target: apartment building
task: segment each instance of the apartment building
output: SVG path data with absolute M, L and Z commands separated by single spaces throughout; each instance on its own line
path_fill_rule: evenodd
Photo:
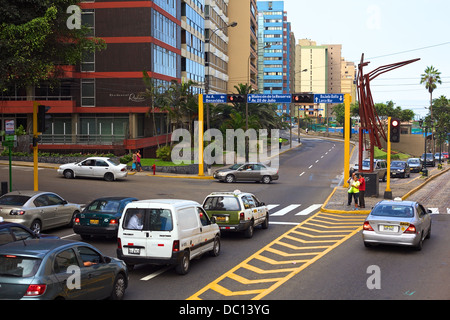
M 181 82 L 181 0 L 129 1 L 97 1 L 81 1 L 82 15 L 82 23 L 87 25 L 91 30 L 91 35 L 104 38 L 108 49 L 85 56 L 80 66 L 68 66 L 59 88 L 51 88 L 44 83 L 36 87 L 32 97 L 26 95 L 24 88 L 14 87 L 0 97 L 0 106 L 3 119 L 15 119 L 17 126 L 22 124 L 28 132 L 32 132 L 32 101 L 24 100 L 32 100 L 51 107 L 50 112 L 53 117 L 51 129 L 44 134 L 40 149 L 50 151 L 114 152 L 119 154 L 132 149 L 141 149 L 145 157 L 154 154 L 157 145 L 166 140 L 166 135 L 170 136 L 166 126 L 167 114 L 157 107 L 151 108 L 151 100 L 141 94 L 145 88 L 143 81 L 143 70 L 146 70 L 156 86 L 166 86 L 172 81 Z M 197 8 L 201 6 L 201 1 L 193 1 Z M 197 35 L 203 31 L 199 28 Z
M 261 93 L 270 94 L 287 94 L 291 93 L 290 88 L 290 42 L 291 26 L 287 19 L 287 12 L 284 11 L 284 1 L 257 1 L 258 17 L 258 32 L 258 41 L 263 48 L 261 60 L 262 62 L 262 77 L 262 82 L 259 86 Z M 290 114 L 289 104 L 278 105 L 278 114 Z
M 228 82 L 229 78 L 228 73 L 229 55 L 228 57 L 229 36 L 230 26 L 232 23 L 228 17 L 228 0 L 205 0 L 205 48 L 205 93 L 226 93 L 228 88 Z
M 231 93 L 236 92 L 235 86 L 242 84 L 249 84 L 254 90 L 258 90 L 258 52 L 263 49 L 259 47 L 258 40 L 257 6 L 255 0 L 242 0 L 238 1 L 234 0 L 229 2 L 228 9 L 228 14 L 230 21 L 237 21 L 239 26 L 229 29 L 229 52 L 228 54 L 230 62 L 228 72 L 229 77 L 227 93 Z

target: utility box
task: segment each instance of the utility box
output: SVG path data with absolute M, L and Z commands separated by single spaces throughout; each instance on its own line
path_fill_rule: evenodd
M 374 197 L 378 198 L 379 196 L 379 182 L 378 173 L 376 172 L 363 172 L 364 177 L 366 184 L 365 197 Z M 359 175 L 359 171 L 357 174 Z

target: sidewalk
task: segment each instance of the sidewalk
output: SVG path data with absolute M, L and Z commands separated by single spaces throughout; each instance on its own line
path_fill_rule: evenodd
M 428 183 L 445 174 L 447 181 L 450 177 L 450 165 L 446 164 L 443 164 L 443 169 L 431 168 L 429 170 L 429 176 L 426 178 L 420 176 L 413 178 L 392 181 L 390 186 L 393 199 L 399 197 L 405 200 L 415 193 L 420 190 L 427 194 L 433 194 L 434 186 Z M 354 204 L 347 206 L 347 189 L 342 186 L 336 187 L 322 206 L 322 212 L 334 213 L 369 214 L 371 209 L 375 204 L 384 199 L 384 192 L 386 188 L 386 182 L 379 182 L 379 197 L 365 197 L 366 208 L 363 210 L 354 210 Z M 448 201 L 448 199 L 442 199 L 442 201 Z

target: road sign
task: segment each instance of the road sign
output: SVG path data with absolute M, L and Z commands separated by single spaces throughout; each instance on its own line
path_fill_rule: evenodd
M 344 94 L 314 94 L 314 103 L 343 103 L 344 101 Z
M 247 97 L 247 102 L 250 103 L 291 103 L 292 98 L 292 94 L 248 94 Z
M 203 102 L 206 103 L 227 103 L 227 95 L 225 94 L 206 94 L 204 95 L 203 96 Z

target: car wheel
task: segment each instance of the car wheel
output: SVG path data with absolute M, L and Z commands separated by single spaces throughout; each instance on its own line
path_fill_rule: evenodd
M 69 224 L 66 226 L 70 227 L 73 227 L 76 215 L 80 213 L 77 209 L 73 214 L 70 221 L 69 220 Z
M 266 216 L 264 222 L 262 224 L 262 229 L 268 229 L 269 225 L 269 214 L 266 214 Z
M 70 179 L 74 178 L 74 172 L 71 170 L 65 170 L 63 173 L 63 174 L 66 179 Z
M 422 234 L 420 236 L 420 240 L 416 247 L 414 248 L 418 251 L 422 250 L 423 246 L 424 237 L 423 236 L 423 231 Z
M 125 294 L 126 285 L 126 281 L 124 275 L 122 274 L 118 274 L 115 279 L 112 292 L 110 298 L 112 300 L 122 300 Z
M 245 230 L 244 235 L 247 238 L 252 238 L 254 233 L 254 225 L 253 221 L 252 221 L 248 228 Z
M 178 274 L 183 275 L 187 274 L 189 272 L 190 262 L 190 256 L 189 251 L 184 251 L 182 258 L 180 260 L 176 266 L 176 268 L 175 269 Z
M 42 226 L 42 224 L 40 220 L 37 219 L 33 221 L 30 227 L 30 228 L 34 233 L 39 234 L 40 234 Z
M 109 181 L 114 181 L 114 176 L 111 172 L 107 172 L 104 176 L 104 180 Z
M 221 245 L 219 236 L 216 236 L 214 240 L 214 244 L 213 248 L 210 252 L 210 255 L 214 257 L 216 257 L 220 255 L 220 253 Z
M 426 239 L 430 239 L 431 235 L 431 223 L 427 234 Z
M 263 176 L 262 181 L 263 183 L 268 184 L 271 182 L 271 177 L 266 175 L 267 176 Z
M 231 183 L 235 182 L 235 178 L 234 175 L 230 174 L 226 176 L 225 180 L 227 183 Z

